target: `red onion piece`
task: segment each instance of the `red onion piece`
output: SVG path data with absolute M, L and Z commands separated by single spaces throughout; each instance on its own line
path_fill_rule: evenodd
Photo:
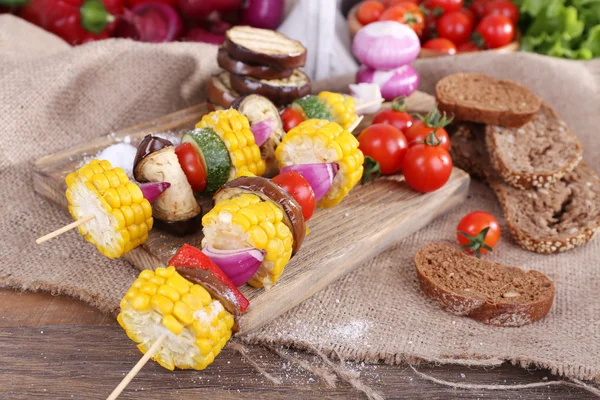
M 264 260 L 264 252 L 255 248 L 251 248 L 232 250 L 223 250 L 217 249 L 209 244 L 203 248 L 202 252 L 212 260 L 228 277 L 237 287 L 241 286 L 248 282 L 256 272 Z
M 383 97 L 388 101 L 400 96 L 408 96 L 416 90 L 419 84 L 419 76 L 415 69 L 409 65 L 404 66 L 388 71 L 380 71 L 371 69 L 365 66 L 361 66 L 358 71 L 356 77 L 357 83 L 375 83 L 379 85 Z
M 146 183 L 137 184 L 141 190 L 144 197 L 146 199 L 152 204 L 165 190 L 172 185 L 168 182 L 150 182 Z
M 283 0 L 246 0 L 243 6 L 242 23 L 258 28 L 269 29 L 276 29 L 281 24 L 283 17 L 285 5 Z
M 325 196 L 331 187 L 334 179 L 340 166 L 336 163 L 316 163 L 314 164 L 305 164 L 286 166 L 280 169 L 280 172 L 294 171 L 297 172 L 305 178 L 312 188 L 315 195 L 315 200 L 318 202 Z
M 131 38 L 138 41 L 155 43 L 176 41 L 181 35 L 183 28 L 183 23 L 177 11 L 171 6 L 165 3 L 156 2 L 140 3 L 130 10 L 125 9 L 124 14 L 119 23 L 116 34 L 117 36 L 122 37 Z
M 271 119 L 267 119 L 253 125 L 250 128 L 254 136 L 255 140 L 257 146 L 262 146 L 269 138 L 276 125 L 275 121 Z
M 185 37 L 185 41 L 199 42 L 212 44 L 219 45 L 223 43 L 224 39 L 224 34 L 218 34 L 210 32 L 201 28 L 196 27 L 189 29 Z
M 410 63 L 416 59 L 420 51 L 420 42 L 418 37 L 414 31 L 406 25 L 393 21 L 379 21 L 367 25 L 360 30 L 355 36 L 352 49 L 355 56 L 364 64 L 372 68 L 382 70 L 390 70 Z
M 220 13 L 224 13 L 237 11 L 242 6 L 242 0 L 179 0 L 178 3 L 179 8 L 184 16 L 188 18 L 200 21 L 207 19 L 211 13 L 217 11 Z

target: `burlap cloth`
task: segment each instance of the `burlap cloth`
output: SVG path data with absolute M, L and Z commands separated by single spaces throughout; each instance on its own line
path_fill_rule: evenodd
M 127 41 L 109 40 L 72 49 L 62 41 L 15 18 L 0 15 L 0 244 L 0 286 L 73 295 L 105 311 L 113 310 L 138 272 L 122 260 L 109 261 L 72 231 L 43 246 L 34 245 L 35 238 L 69 222 L 69 216 L 33 193 L 31 174 L 32 163 L 39 157 L 83 143 L 91 138 L 187 107 L 203 100 L 205 78 L 217 69 L 215 61 L 216 47 L 186 43 L 150 45 Z M 246 339 L 250 342 L 315 346 L 327 352 L 336 350 L 347 359 L 392 363 L 418 359 L 437 362 L 458 362 L 471 365 L 493 365 L 505 361 L 550 368 L 554 373 L 581 379 L 600 379 L 600 239 L 561 255 L 537 255 L 524 251 L 513 242 L 507 230 L 491 259 L 544 272 L 555 282 L 557 293 L 551 312 L 544 320 L 522 328 L 496 328 L 443 312 L 423 296 L 416 283 L 412 258 L 419 247 L 433 240 L 454 240 L 456 225 L 462 215 L 479 208 L 494 213 L 505 228 L 501 210 L 491 190 L 474 181 L 468 200 L 460 207 L 395 246 Z M 424 91 L 431 92 L 435 82 L 444 75 L 456 71 L 480 71 L 524 83 L 555 107 L 585 144 L 585 160 L 600 171 L 598 128 L 600 121 L 600 61 L 573 62 L 527 54 L 462 56 L 416 62 Z M 341 88 L 348 78 L 327 84 L 330 89 Z

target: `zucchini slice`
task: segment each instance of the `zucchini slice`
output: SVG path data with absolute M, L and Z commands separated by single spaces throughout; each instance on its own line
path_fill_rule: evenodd
M 303 97 L 296 100 L 292 104 L 292 108 L 301 114 L 306 119 L 319 119 L 331 121 L 334 121 L 332 114 L 329 111 L 324 103 L 317 96 L 311 95 L 307 95 Z
M 217 133 L 212 128 L 199 128 L 191 131 L 183 135 L 182 142 L 187 142 L 191 143 L 198 153 L 207 173 L 207 184 L 204 192 L 214 192 L 227 182 L 230 174 L 231 164 L 230 156 L 226 146 Z

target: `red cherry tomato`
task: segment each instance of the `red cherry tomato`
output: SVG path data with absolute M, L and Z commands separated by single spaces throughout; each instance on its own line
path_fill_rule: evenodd
M 422 47 L 423 48 L 428 49 L 444 53 L 451 55 L 457 53 L 457 48 L 453 42 L 445 38 L 436 38 L 426 41 Z
M 307 221 L 312 217 L 316 204 L 315 196 L 312 188 L 306 179 L 300 174 L 294 171 L 287 171 L 275 176 L 272 180 L 292 196 L 298 203 L 301 206 L 304 219 Z
M 460 53 L 481 51 L 482 49 L 472 42 L 469 41 L 462 44 L 457 47 L 458 52 Z
M 433 132 L 440 141 L 439 146 L 449 151 L 450 147 L 450 138 L 445 128 L 441 127 L 435 129 L 427 125 L 422 120 L 416 120 L 411 127 L 406 130 L 405 134 L 409 147 L 416 145 L 425 143 L 426 140 L 430 141 L 432 138 L 428 136 Z M 433 141 L 438 140 L 434 138 Z
M 380 172 L 385 175 L 396 173 L 402 168 L 405 154 L 408 146 L 405 136 L 400 130 L 391 125 L 383 124 L 373 124 L 361 132 L 358 138 L 359 143 L 359 148 L 365 156 L 369 156 L 379 164 Z
M 406 152 L 404 160 L 403 171 L 405 179 L 408 185 L 415 190 L 422 192 L 429 192 L 434 191 L 442 187 L 448 180 L 452 171 L 452 160 L 448 151 L 440 146 L 434 146 L 426 144 L 418 144 L 410 147 Z
M 501 234 L 499 225 L 495 217 L 486 212 L 480 211 L 475 211 L 464 216 L 459 223 L 457 227 L 457 238 L 462 247 L 467 252 L 471 254 L 475 253 L 477 256 L 491 250 L 499 240 Z M 482 233 L 486 229 L 488 230 Z
M 442 10 L 444 14 L 460 10 L 463 6 L 463 0 L 425 0 L 424 4 L 431 10 L 438 8 Z
M 475 15 L 478 19 L 482 17 L 485 11 L 486 4 L 491 0 L 474 0 L 469 6 L 469 8 Z
M 412 116 L 407 112 L 402 98 L 397 98 L 392 103 L 392 108 L 383 110 L 376 114 L 373 119 L 372 124 L 386 124 L 391 125 L 403 132 L 413 124 L 414 120 Z
M 482 38 L 487 48 L 493 49 L 507 45 L 514 39 L 515 30 L 513 25 L 509 19 L 501 15 L 488 15 L 483 17 L 477 26 L 476 30 Z
M 419 10 L 417 5 L 413 3 L 407 3 L 399 5 L 386 9 L 379 19 L 381 21 L 396 21 L 405 24 L 415 31 L 418 36 L 422 35 L 424 28 L 424 18 L 423 13 Z
M 419 4 L 419 0 L 383 0 L 383 3 L 386 8 L 388 8 L 399 5 L 406 5 L 407 3 L 411 3 L 417 5 Z
M 181 144 L 175 148 L 175 152 L 178 158 L 179 163 L 187 178 L 194 192 L 201 192 L 205 189 L 207 182 L 207 176 L 205 167 L 200 157 L 190 142 Z
M 302 122 L 303 118 L 296 111 L 289 107 L 282 111 L 280 115 L 282 119 L 283 125 L 285 132 L 288 132 Z
M 477 19 L 474 12 L 471 10 L 467 8 L 462 8 L 462 9 L 458 11 L 468 17 L 471 23 L 471 26 L 474 27 L 476 23 Z
M 361 2 L 356 15 L 358 20 L 362 25 L 366 25 L 371 23 L 377 21 L 384 11 L 385 7 L 381 2 L 374 0 L 369 0 Z
M 507 17 L 512 23 L 514 25 L 518 22 L 519 18 L 519 10 L 516 4 L 509 0 L 492 0 L 485 4 L 483 16 L 490 15 L 501 15 Z
M 469 17 L 459 11 L 455 12 L 446 13 L 437 20 L 437 30 L 440 37 L 448 39 L 456 45 L 459 45 L 467 41 L 468 41 L 473 29 L 473 26 Z

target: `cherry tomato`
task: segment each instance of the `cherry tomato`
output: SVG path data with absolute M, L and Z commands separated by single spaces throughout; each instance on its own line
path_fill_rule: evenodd
M 475 14 L 476 18 L 481 18 L 483 15 L 485 11 L 486 5 L 490 0 L 475 0 L 470 4 L 469 9 Z
M 413 3 L 407 3 L 395 6 L 388 9 L 382 14 L 379 20 L 382 21 L 396 21 L 407 25 L 412 29 L 413 29 L 418 36 L 422 35 L 424 28 L 424 18 L 423 13 L 419 10 L 417 5 Z
M 369 156 L 379 164 L 380 172 L 385 175 L 396 173 L 402 168 L 405 154 L 408 146 L 405 136 L 400 130 L 391 125 L 381 124 L 372 125 L 361 132 L 358 138 L 359 144 L 359 148 L 365 156 Z
M 476 30 L 482 38 L 487 48 L 492 48 L 490 49 L 501 47 L 507 45 L 512 42 L 515 32 L 514 26 L 509 19 L 501 15 L 488 15 L 483 17 L 477 26 Z
M 475 211 L 464 216 L 459 223 L 457 227 L 457 238 L 463 249 L 470 254 L 474 253 L 478 256 L 492 250 L 500 238 L 500 228 L 498 223 L 494 216 L 486 212 L 480 211 Z
M 413 124 L 414 120 L 412 116 L 407 112 L 402 98 L 397 98 L 392 103 L 392 108 L 380 111 L 373 118 L 372 124 L 386 124 L 391 125 L 403 132 Z
M 288 132 L 302 122 L 303 122 L 303 118 L 296 111 L 289 107 L 281 111 L 281 116 L 285 132 Z
M 383 3 L 386 8 L 389 8 L 398 5 L 404 5 L 407 3 L 411 3 L 416 5 L 420 4 L 418 0 L 383 0 Z
M 300 174 L 294 171 L 287 171 L 275 176 L 272 180 L 292 196 L 298 203 L 301 206 L 304 219 L 307 221 L 312 217 L 316 204 L 315 196 L 312 188 L 306 179 Z
M 415 190 L 422 192 L 429 192 L 434 191 L 442 187 L 448 180 L 452 171 L 452 160 L 449 152 L 440 145 L 436 146 L 425 144 L 418 144 L 410 147 L 406 152 L 404 160 L 403 171 L 405 179 L 408 185 Z
M 481 51 L 482 49 L 472 42 L 470 41 L 462 44 L 457 47 L 458 52 L 460 53 Z
M 426 7 L 434 11 L 438 8 L 442 10 L 444 14 L 460 10 L 463 6 L 463 0 L 427 0 L 423 3 L 427 6 Z
M 440 127 L 435 129 L 427 125 L 422 120 L 416 120 L 411 127 L 406 130 L 405 135 L 409 147 L 416 145 L 425 143 L 426 140 L 432 140 L 429 136 L 433 131 L 440 141 L 439 146 L 449 151 L 450 147 L 450 139 L 448 134 L 444 127 Z
M 471 26 L 475 26 L 477 19 L 474 12 L 471 10 L 467 8 L 462 8 L 462 9 L 458 11 L 468 17 L 471 23 Z
M 424 43 L 423 48 L 432 50 L 452 55 L 457 52 L 457 48 L 453 42 L 445 38 L 433 38 Z
M 184 142 L 175 148 L 175 152 L 178 158 L 179 163 L 187 178 L 194 192 L 201 192 L 205 189 L 207 182 L 207 176 L 205 167 L 200 157 L 191 143 Z
M 358 20 L 362 25 L 366 25 L 371 23 L 377 21 L 384 11 L 385 7 L 381 2 L 374 0 L 369 0 L 361 2 L 356 15 Z
M 515 3 L 509 0 L 492 0 L 485 4 L 483 16 L 490 15 L 501 15 L 507 17 L 512 23 L 514 25 L 518 22 L 519 16 L 519 10 Z
M 437 30 L 440 37 L 448 39 L 456 45 L 459 45 L 467 41 L 468 41 L 473 29 L 473 26 L 469 17 L 459 11 L 455 12 L 446 13 L 437 20 Z

